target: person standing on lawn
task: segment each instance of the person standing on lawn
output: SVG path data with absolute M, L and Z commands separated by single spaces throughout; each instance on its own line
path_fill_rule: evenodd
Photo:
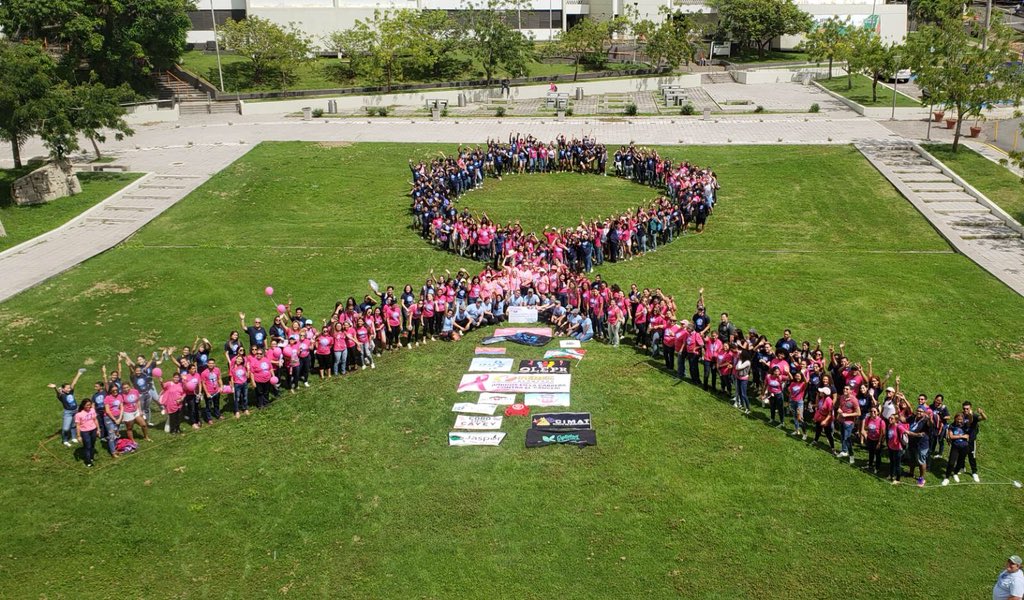
M 911 473 L 913 474 L 915 467 L 919 470 L 919 475 L 916 480 L 918 487 L 925 487 L 925 474 L 930 446 L 929 445 L 932 430 L 931 419 L 926 412 L 924 405 L 917 405 L 915 412 L 915 417 L 909 426 L 908 435 L 911 440 L 913 450 L 912 454 Z
M 1024 575 L 1021 571 L 1022 558 L 1017 555 L 1012 555 L 1007 560 L 1006 567 L 999 575 L 993 589 L 992 596 L 993 600 L 1021 600 L 1024 595 Z
M 71 383 L 64 383 L 59 387 L 53 383 L 47 384 L 49 388 L 55 390 L 56 397 L 61 404 L 63 412 L 62 416 L 61 433 L 61 438 L 64 445 L 70 448 L 72 440 L 77 441 L 75 433 L 75 416 L 78 409 L 78 405 L 74 395 L 74 389 L 85 369 L 83 368 L 78 370 Z
M 971 402 L 967 401 L 962 404 L 965 425 L 969 436 L 967 459 L 969 461 L 972 473 L 972 477 L 975 482 L 980 482 L 978 471 L 976 456 L 978 428 L 981 421 L 987 420 L 987 416 L 983 410 L 979 408 L 975 414 Z
M 945 486 L 949 484 L 949 479 L 952 475 L 955 482 L 959 483 L 959 475 L 963 470 L 969 443 L 969 439 L 962 412 L 954 416 L 953 421 L 946 429 L 946 437 L 950 443 L 950 452 L 942 485 Z
M 79 410 L 75 415 L 75 422 L 78 432 L 78 441 L 83 444 L 85 466 L 91 468 L 93 464 L 96 443 L 99 426 L 95 409 L 95 405 L 91 398 L 88 398 L 83 401 Z

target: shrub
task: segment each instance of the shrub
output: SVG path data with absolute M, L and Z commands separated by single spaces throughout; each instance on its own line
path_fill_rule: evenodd
M 499 117 L 504 117 L 506 113 L 506 108 L 502 106 L 500 106 L 496 108 L 495 112 L 495 116 L 501 118 Z
M 628 116 L 636 116 L 638 113 L 638 108 L 636 104 L 630 101 L 625 107 L 624 113 Z
M 754 113 L 763 113 L 765 109 L 764 108 L 762 105 L 759 105 L 755 108 Z
M 377 114 L 382 117 L 386 117 L 387 116 L 389 111 L 388 107 L 384 106 L 382 106 L 377 109 Z
M 816 113 L 820 112 L 820 107 L 818 103 L 813 103 L 810 107 L 809 112 L 812 113 Z
M 680 108 L 680 115 L 693 115 L 695 112 L 695 108 L 691 103 L 687 103 Z
M 572 116 L 573 114 L 573 109 L 572 107 L 568 107 L 567 109 L 566 107 L 565 114 L 567 116 Z
M 313 118 L 321 118 L 324 114 L 324 110 L 321 108 L 315 108 L 317 109 L 313 109 L 311 114 Z
M 372 116 L 377 113 L 377 108 L 373 106 L 364 106 L 364 110 L 365 110 L 368 116 Z
M 441 111 L 440 116 L 443 117 L 447 117 L 449 114 L 448 108 L 446 107 Z

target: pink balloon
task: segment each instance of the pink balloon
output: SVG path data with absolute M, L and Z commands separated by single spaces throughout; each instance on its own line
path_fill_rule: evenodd
M 264 291 L 267 296 L 272 296 L 274 292 L 274 291 L 273 287 L 267 286 Z
M 270 381 L 272 385 L 277 385 L 279 382 L 279 378 L 275 376 L 273 376 Z
M 152 375 L 155 377 L 162 377 L 162 371 L 161 369 L 157 367 L 152 370 Z
M 228 394 L 232 393 L 233 391 L 231 386 L 229 385 L 223 385 L 221 389 L 221 393 Z
M 195 391 L 197 387 L 197 382 L 194 380 L 190 380 L 186 382 L 185 386 L 188 391 Z
M 287 309 L 285 305 L 281 304 L 277 304 L 277 309 L 278 313 L 283 314 L 285 313 Z

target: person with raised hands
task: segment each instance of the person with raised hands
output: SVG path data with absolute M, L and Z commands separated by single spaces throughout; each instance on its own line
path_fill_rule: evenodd
M 70 383 L 64 383 L 59 386 L 55 383 L 51 383 L 46 386 L 55 391 L 56 397 L 61 405 L 62 411 L 62 417 L 60 430 L 62 443 L 67 447 L 71 447 L 73 441 L 77 441 L 77 437 L 75 433 L 75 416 L 78 411 L 78 404 L 75 396 L 74 389 L 85 370 L 86 369 L 80 368 Z

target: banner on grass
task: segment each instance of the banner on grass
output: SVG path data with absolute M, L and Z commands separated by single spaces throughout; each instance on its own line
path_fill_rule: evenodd
M 570 406 L 570 394 L 566 393 L 529 393 L 525 395 L 524 403 L 528 406 L 552 407 L 561 406 Z
M 472 359 L 469 371 L 478 372 L 511 372 L 515 360 L 511 358 L 497 358 L 480 357 Z
M 506 354 L 506 348 L 490 348 L 480 346 L 482 347 L 476 347 L 474 353 L 477 355 L 502 355 Z
M 455 403 L 452 408 L 452 412 L 489 415 L 493 415 L 497 408 L 497 404 L 483 404 L 462 402 L 464 403 Z
M 454 429 L 477 430 L 489 430 L 500 429 L 503 420 L 503 416 L 480 416 L 458 415 L 454 425 Z
M 519 361 L 518 373 L 551 374 L 569 374 L 571 362 L 568 360 L 535 360 L 529 359 Z
M 526 393 L 569 393 L 571 384 L 571 375 L 553 374 L 465 374 L 462 378 L 458 387 L 458 393 L 471 392 Z
M 552 335 L 552 330 L 548 327 L 536 327 L 532 328 L 526 327 L 504 327 L 495 330 L 493 335 L 501 337 L 510 337 L 516 334 L 523 333 L 551 337 Z
M 581 348 L 581 341 L 573 339 L 575 340 L 564 340 L 560 341 L 560 348 Z
M 508 322 L 512 324 L 517 324 L 536 323 L 538 320 L 538 312 L 536 308 L 523 306 L 512 306 L 508 308 Z
M 591 429 L 591 413 L 544 413 L 534 415 L 532 419 L 532 426 L 534 429 L 550 431 L 570 431 Z
M 544 359 L 573 359 L 580 360 L 586 355 L 586 350 L 580 349 L 563 349 L 561 350 L 546 350 L 543 356 Z
M 488 393 L 481 393 L 477 401 L 478 404 L 507 405 L 515 404 L 516 394 L 498 393 Z
M 507 434 L 504 432 L 449 432 L 448 437 L 449 446 L 498 446 Z
M 553 444 L 566 444 L 575 445 L 580 447 L 597 445 L 596 432 L 593 430 L 583 430 L 567 432 L 549 432 L 531 428 L 526 430 L 526 448 L 546 446 Z

